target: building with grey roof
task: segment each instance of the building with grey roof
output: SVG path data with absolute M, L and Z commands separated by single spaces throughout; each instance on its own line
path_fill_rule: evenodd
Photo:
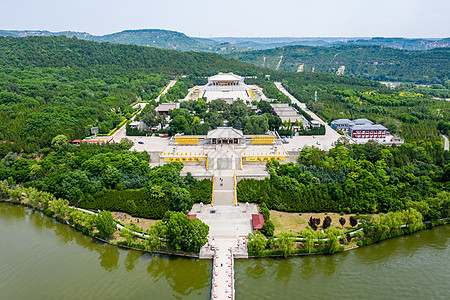
M 338 120 L 333 120 L 330 124 L 331 127 L 335 130 L 339 130 L 343 132 L 348 132 L 350 128 L 351 127 L 355 125 L 354 122 L 348 119 L 336 119 Z
M 232 73 L 219 73 L 219 74 L 209 77 L 207 85 L 193 87 L 184 100 L 196 100 L 200 98 L 205 98 L 209 101 L 220 99 L 225 101 L 230 104 L 239 99 L 246 101 L 250 101 L 266 99 L 260 88 L 255 85 L 248 85 L 244 83 L 244 77 L 239 76 Z
M 169 114 L 170 111 L 175 109 L 180 108 L 180 103 L 176 102 L 173 102 L 169 103 L 161 103 L 157 106 L 155 110 L 161 115 L 168 114 Z
M 349 132 L 352 127 L 356 125 L 372 125 L 375 123 L 370 120 L 364 118 L 360 118 L 360 119 L 351 120 L 347 119 L 341 119 L 333 120 L 330 124 L 330 125 L 333 129 L 342 131 L 343 132 Z
M 376 125 L 355 125 L 350 128 L 349 132 L 349 136 L 355 139 L 361 138 L 366 139 L 373 139 L 386 138 L 387 128 L 379 124 L 374 124 Z
M 211 145 L 212 144 L 224 144 L 222 143 L 231 144 L 240 144 L 241 142 L 244 138 L 243 132 L 240 130 L 230 127 L 216 127 L 218 128 L 208 131 L 207 135 L 207 139 L 210 140 Z
M 371 121 L 371 120 L 363 118 L 359 119 L 356 119 L 352 121 L 355 125 L 372 125 L 375 123 Z
M 288 122 L 293 126 L 294 131 L 298 131 L 299 128 L 296 129 L 294 126 L 297 121 L 302 123 L 303 124 L 303 128 L 311 126 L 308 120 L 303 116 L 298 113 L 298 111 L 287 103 L 271 103 L 272 108 L 273 108 L 276 115 L 280 118 L 283 123 Z

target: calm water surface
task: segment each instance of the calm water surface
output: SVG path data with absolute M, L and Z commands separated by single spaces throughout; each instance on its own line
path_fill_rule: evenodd
M 70 228 L 27 208 L 0 203 L 0 299 L 209 299 L 211 261 L 143 254 L 137 251 L 124 250 L 98 242 Z M 419 232 L 413 235 L 390 240 L 356 250 L 331 256 L 294 257 L 287 259 L 267 259 L 237 260 L 235 265 L 236 299 L 313 299 L 318 297 L 359 299 L 448 299 L 450 294 L 450 225 Z

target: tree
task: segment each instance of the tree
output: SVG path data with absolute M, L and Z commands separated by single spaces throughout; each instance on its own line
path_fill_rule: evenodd
M 347 244 L 348 242 L 349 244 L 352 238 L 351 234 L 347 232 L 346 235 Z
M 247 236 L 247 240 L 248 242 L 247 244 L 249 252 L 252 252 L 257 254 L 261 252 L 266 248 L 267 244 L 267 240 L 265 236 L 260 232 L 256 230 L 251 233 Z
M 338 251 L 340 247 L 339 244 L 339 240 L 338 235 L 339 237 L 340 232 L 338 229 L 331 227 L 330 227 L 326 229 L 325 232 L 327 236 L 327 240 L 328 250 L 330 254 L 332 254 Z
M 167 212 L 163 220 L 166 220 L 167 228 L 167 237 L 170 248 L 176 250 L 177 252 L 181 251 L 190 252 L 198 252 L 201 246 L 205 244 L 207 240 L 207 236 L 209 231 L 209 227 L 198 219 L 192 220 L 183 213 L 181 212 Z
M 64 218 L 69 209 L 69 203 L 67 200 L 59 198 L 54 200 L 50 203 L 50 208 L 54 213 L 62 218 Z
M 312 248 L 313 249 L 316 237 L 315 231 L 309 226 L 307 228 L 303 230 L 301 234 L 305 239 L 305 244 L 306 248 L 308 251 L 308 253 L 311 253 Z
M 270 237 L 273 236 L 274 232 L 274 225 L 271 220 L 267 220 L 261 229 L 261 231 L 266 237 Z
M 102 180 L 104 184 L 107 188 L 115 188 L 117 184 L 121 181 L 122 177 L 118 169 L 114 167 L 111 166 L 107 168 L 102 176 Z
M 269 102 L 262 100 L 258 102 L 257 107 L 263 114 L 267 113 L 271 114 L 273 113 L 273 109 Z
M 112 235 L 116 230 L 117 225 L 116 224 L 115 220 L 110 211 L 101 211 L 97 216 L 95 220 L 95 225 L 100 234 L 101 234 L 106 237 L 108 237 Z
M 269 128 L 268 120 L 266 116 L 262 115 L 263 116 L 253 115 L 249 117 L 248 118 L 244 128 L 244 134 L 263 134 L 267 132 Z
M 416 231 L 423 225 L 422 221 L 423 219 L 422 215 L 418 211 L 413 208 L 408 208 L 407 210 L 403 211 L 404 217 L 404 219 L 411 233 Z
M 57 151 L 63 147 L 69 144 L 69 140 L 66 135 L 61 134 L 56 136 L 52 139 L 52 140 L 51 144 L 52 148 L 56 150 Z
M 353 227 L 357 225 L 358 223 L 357 219 L 355 217 L 351 216 L 350 217 L 349 222 L 350 220 L 350 225 Z
M 174 117 L 170 123 L 169 131 L 171 135 L 175 135 L 177 133 L 182 133 L 190 126 L 186 119 L 183 115 L 176 115 L 178 116 Z
M 341 223 L 342 229 L 344 225 L 345 225 L 346 221 L 347 220 L 343 217 L 340 217 L 339 220 L 340 225 Z
M 328 216 L 327 215 L 324 219 L 323 224 L 323 226 L 322 224 L 324 230 L 331 226 L 332 219 Z
M 173 210 L 176 211 L 180 211 L 185 212 L 191 208 L 193 204 L 189 191 L 184 188 L 178 187 L 174 187 L 171 192 L 172 200 L 171 205 Z
M 276 244 L 281 251 L 283 252 L 284 257 L 288 257 L 286 256 L 293 251 L 294 247 L 294 240 L 295 234 L 291 232 L 283 231 L 278 236 L 277 241 L 276 239 Z
M 12 152 L 8 152 L 2 160 L 2 165 L 6 168 L 11 168 L 14 164 L 17 159 L 17 154 Z

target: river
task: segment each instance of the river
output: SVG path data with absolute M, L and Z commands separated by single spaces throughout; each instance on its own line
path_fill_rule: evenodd
M 0 203 L 0 299 L 209 299 L 211 262 L 207 260 L 200 260 L 145 254 L 138 251 L 123 250 L 94 240 L 67 226 L 53 221 L 42 214 L 23 207 Z M 235 265 L 236 299 L 311 299 L 323 296 L 337 298 L 407 298 L 446 299 L 450 293 L 450 225 L 423 231 L 410 236 L 393 239 L 352 251 L 329 256 L 294 257 L 286 259 L 261 259 L 237 260 Z

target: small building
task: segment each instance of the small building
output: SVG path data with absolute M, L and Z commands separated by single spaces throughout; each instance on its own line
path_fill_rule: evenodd
M 338 120 L 333 120 L 330 124 L 331 128 L 332 128 L 335 130 L 339 130 L 343 132 L 347 132 L 349 131 L 351 127 L 355 125 L 354 122 L 348 119 L 336 119 Z
M 252 222 L 253 230 L 261 230 L 265 223 L 265 222 L 264 218 L 262 214 L 252 214 Z
M 275 114 L 280 118 L 283 123 L 288 122 L 290 126 L 294 126 L 291 128 L 295 131 L 299 131 L 301 129 L 305 129 L 310 126 L 310 123 L 304 116 L 300 115 L 296 109 L 288 104 L 289 103 L 272 103 L 270 104 L 274 110 Z M 303 128 L 299 128 L 301 127 L 299 126 L 294 125 L 298 122 L 303 124 Z
M 372 125 L 375 123 L 371 121 L 371 120 L 363 118 L 359 118 L 361 119 L 356 119 L 352 121 L 354 124 L 355 125 Z
M 209 131 L 207 135 L 207 139 L 209 140 L 211 144 L 239 144 L 243 141 L 244 137 L 243 133 L 241 130 L 235 129 L 231 127 L 219 127 L 217 128 Z
M 311 127 L 315 128 L 319 128 L 321 125 L 321 123 L 317 120 L 312 120 L 310 121 Z
M 131 129 L 132 128 L 140 130 L 144 130 L 149 128 L 148 127 L 143 121 L 132 121 L 132 123 L 131 121 L 129 125 Z
M 349 136 L 356 139 L 360 138 L 367 139 L 373 139 L 386 138 L 387 128 L 379 124 L 374 124 L 376 125 L 355 125 L 350 128 L 349 132 Z
M 161 115 L 165 115 L 169 114 L 170 111 L 175 109 L 180 108 L 180 103 L 176 102 L 171 102 L 173 103 L 160 103 L 155 110 Z
M 331 127 L 335 130 L 339 130 L 343 132 L 349 132 L 351 127 L 358 125 L 372 125 L 375 123 L 370 120 L 364 118 L 360 118 L 360 119 L 351 120 L 347 119 L 341 119 L 333 120 L 330 124 Z

